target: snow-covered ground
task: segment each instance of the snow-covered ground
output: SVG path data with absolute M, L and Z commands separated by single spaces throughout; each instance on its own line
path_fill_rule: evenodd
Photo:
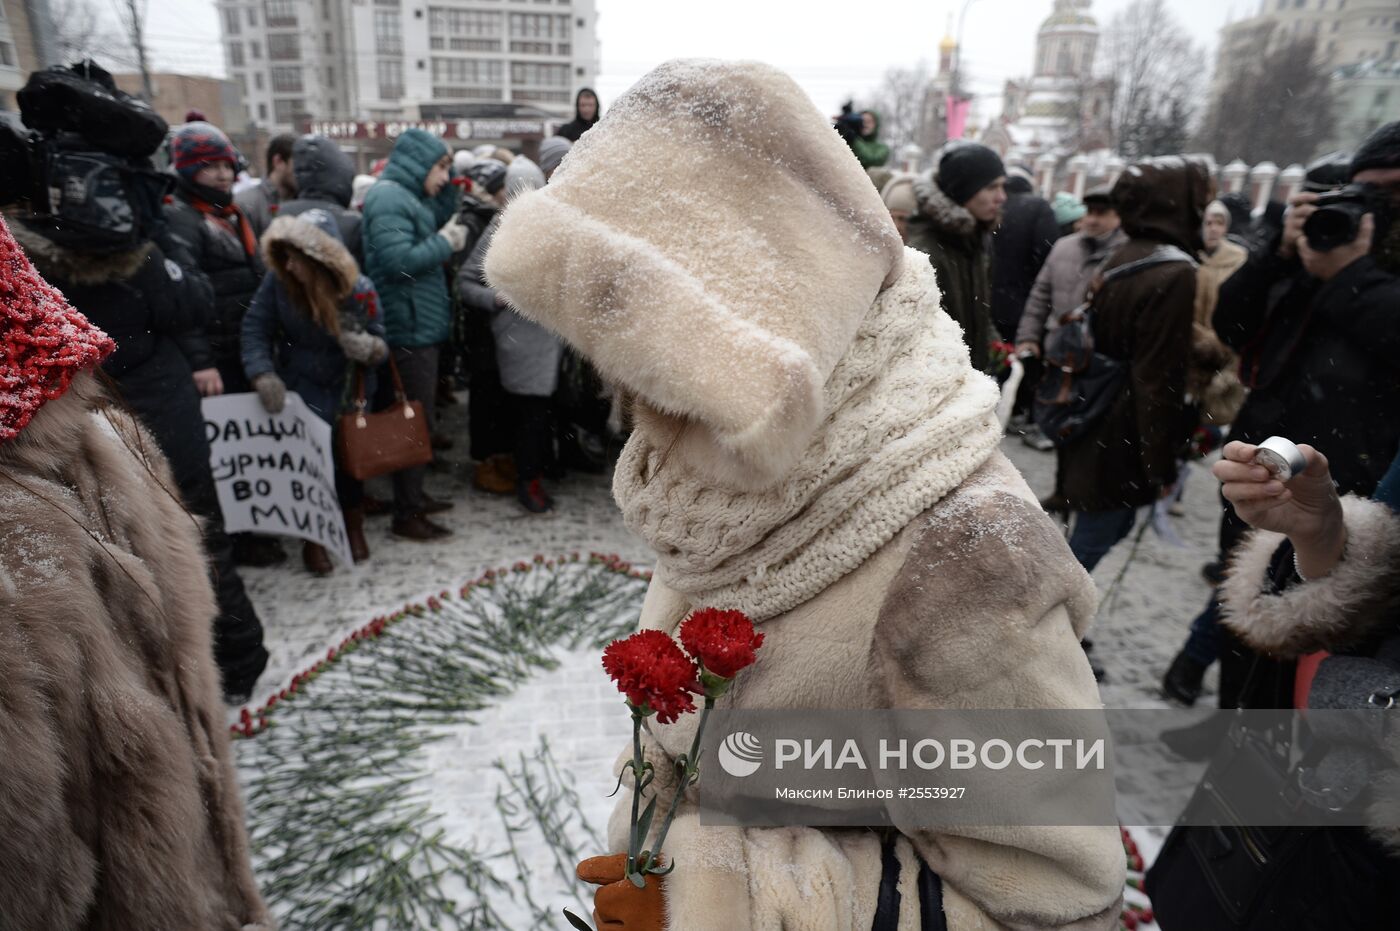
M 441 520 L 456 532 L 450 539 L 426 544 L 395 540 L 388 533 L 388 518 L 370 520 L 368 532 L 373 559 L 352 571 L 339 569 L 329 578 L 314 578 L 301 569 L 298 546 L 287 545 L 293 558 L 281 567 L 245 570 L 244 577 L 262 617 L 272 658 L 255 700 L 278 690 L 292 674 L 325 654 L 326 648 L 373 616 L 473 578 L 487 568 L 508 565 L 537 553 L 614 552 L 644 565 L 649 557 L 645 545 L 622 526 L 604 476 L 573 476 L 554 488 L 559 507 L 551 516 L 527 516 L 511 498 L 490 496 L 472 489 L 464 450 L 447 453 L 444 466 L 430 475 L 429 493 L 458 502 Z M 611 805 L 611 766 L 629 733 L 625 711 L 591 651 L 560 651 L 560 666 L 525 683 L 497 707 L 474 717 L 474 724 L 428 748 L 432 798 L 452 833 L 479 850 L 502 850 L 507 838 L 495 801 L 505 778 L 496 761 L 512 764 L 547 739 L 555 759 L 575 773 L 582 811 L 594 832 L 601 837 Z M 1121 708 L 1163 707 L 1156 685 L 1209 591 L 1198 570 L 1213 555 L 1218 508 L 1214 483 L 1203 466 L 1191 465 L 1183 515 L 1174 522 L 1185 546 L 1175 547 L 1148 531 L 1122 582 L 1112 610 L 1102 613 L 1092 633 L 1096 656 L 1109 672 L 1101 691 L 1106 705 Z M 1039 495 L 1048 492 L 1053 481 L 1053 457 L 1007 438 L 1002 447 Z M 1102 590 L 1119 573 L 1131 547 L 1125 540 L 1095 573 Z M 546 864 L 550 854 L 544 836 L 516 838 L 524 862 Z M 1149 863 L 1164 831 L 1135 831 Z M 461 406 L 447 409 L 452 420 L 463 416 Z

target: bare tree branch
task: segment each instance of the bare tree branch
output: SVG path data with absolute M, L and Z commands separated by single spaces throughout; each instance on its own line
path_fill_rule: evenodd
M 103 19 L 92 0 L 50 0 L 49 8 L 54 46 L 60 62 L 67 64 L 90 58 L 104 65 L 114 65 L 123 70 L 135 67 L 135 57 L 126 41 L 119 32 Z
M 1232 60 L 1230 73 L 1222 83 L 1223 91 L 1212 103 L 1197 142 L 1223 162 L 1239 158 L 1250 164 L 1270 159 L 1280 165 L 1305 163 L 1320 152 L 1334 131 L 1336 113 L 1329 77 L 1317 63 L 1316 42 L 1311 36 L 1284 43 L 1261 57 Z
M 1197 110 L 1206 70 L 1204 53 L 1162 0 L 1136 0 L 1113 17 L 1103 35 L 1100 60 L 1106 75 L 1116 83 L 1110 121 L 1118 152 L 1128 158 L 1179 152 L 1185 147 Z

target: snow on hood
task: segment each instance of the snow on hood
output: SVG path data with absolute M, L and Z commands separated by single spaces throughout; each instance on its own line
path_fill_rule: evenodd
M 713 431 L 716 443 L 760 470 L 784 470 L 822 419 L 822 386 L 881 290 L 897 278 L 903 263 L 902 242 L 874 187 L 825 117 L 789 76 L 763 63 L 679 59 L 656 68 L 630 89 L 574 148 L 545 189 L 516 198 L 506 210 L 484 266 L 489 279 L 521 312 L 556 331 L 592 359 L 602 373 L 656 409 Z

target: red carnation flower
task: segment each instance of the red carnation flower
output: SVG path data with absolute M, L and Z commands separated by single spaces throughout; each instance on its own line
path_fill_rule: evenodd
M 612 643 L 603 651 L 603 667 L 630 703 L 644 714 L 655 711 L 661 724 L 673 723 L 681 714 L 697 710 L 691 693 L 700 691 L 695 663 L 685 654 L 670 636 L 658 630 L 647 630 Z
M 755 631 L 753 622 L 741 611 L 706 608 L 695 612 L 680 626 L 680 638 L 687 651 L 700 663 L 704 671 L 720 678 L 729 679 L 756 660 L 756 651 L 763 643 L 764 635 Z

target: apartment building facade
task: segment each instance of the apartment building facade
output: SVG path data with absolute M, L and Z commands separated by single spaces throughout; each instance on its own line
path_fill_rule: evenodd
M 463 116 L 481 104 L 523 104 L 567 119 L 576 89 L 593 83 L 598 70 L 595 0 L 217 0 L 227 72 L 244 97 L 247 121 L 270 131 L 295 131 L 307 120 L 366 120 L 384 122 Z

